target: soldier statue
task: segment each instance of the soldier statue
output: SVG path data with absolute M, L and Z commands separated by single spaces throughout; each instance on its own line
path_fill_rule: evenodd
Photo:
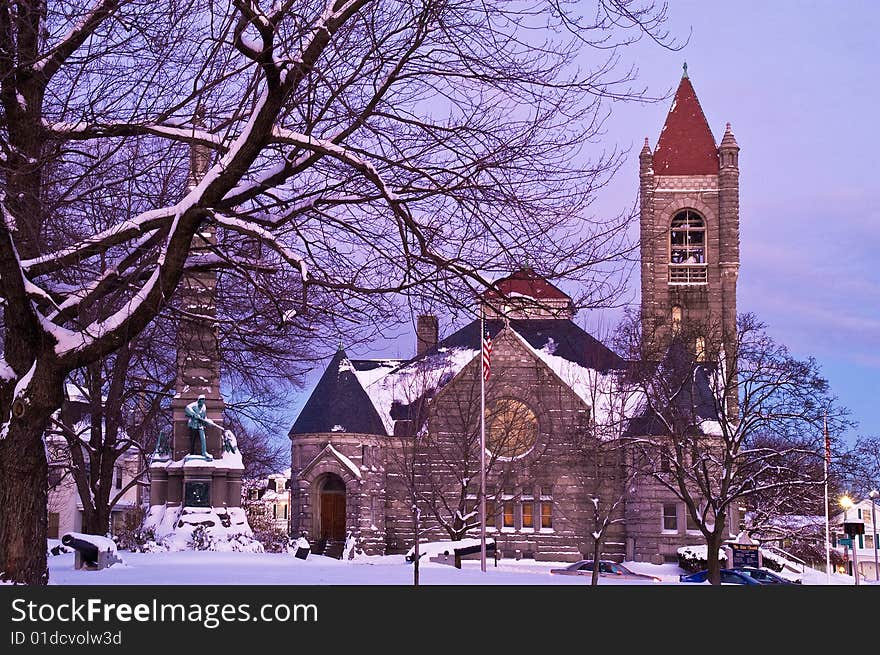
M 190 432 L 191 444 L 190 454 L 200 454 L 205 460 L 212 460 L 213 458 L 207 451 L 204 427 L 208 422 L 204 395 L 199 395 L 197 400 L 187 405 L 185 409 L 185 413 L 188 418 L 188 427 Z M 200 453 L 196 452 L 196 447 L 197 439 L 200 446 Z

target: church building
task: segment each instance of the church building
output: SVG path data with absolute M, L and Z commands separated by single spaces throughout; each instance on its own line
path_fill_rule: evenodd
M 401 553 L 412 547 L 417 520 L 422 541 L 479 536 L 478 509 L 481 381 L 485 386 L 487 536 L 494 539 L 503 557 L 532 557 L 539 560 L 573 560 L 592 557 L 593 498 L 620 496 L 623 500 L 607 533 L 603 555 L 615 560 L 675 561 L 678 547 L 703 543 L 677 497 L 654 481 L 628 477 L 629 456 L 621 448 L 585 454 L 583 436 L 615 413 L 613 398 L 628 362 L 576 324 L 572 298 L 527 266 L 499 280 L 482 295 L 486 331 L 491 339 L 491 372 L 484 381 L 479 319 L 440 340 L 436 316 L 417 317 L 417 347 L 412 359 L 351 359 L 341 347 L 328 365 L 291 429 L 291 534 L 306 534 L 316 552 L 338 556 L 348 536 L 367 554 Z M 641 317 L 644 337 L 661 342 L 684 323 L 718 324 L 725 335 L 735 334 L 737 277 L 739 262 L 738 148 L 729 124 L 718 146 L 685 70 L 654 151 L 646 140 L 640 155 Z M 650 428 L 631 407 L 622 407 L 618 433 L 651 435 Z M 700 418 L 709 423 L 718 419 L 712 401 L 701 403 Z M 711 389 L 704 379 L 696 391 L 710 397 Z M 706 336 L 697 333 L 693 347 L 699 351 Z

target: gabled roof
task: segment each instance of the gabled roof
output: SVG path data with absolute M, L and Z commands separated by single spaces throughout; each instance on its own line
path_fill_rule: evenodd
M 349 360 L 341 347 L 331 360 L 322 376 L 291 429 L 290 434 L 318 433 L 340 431 L 371 434 L 385 434 L 384 426 L 358 377 L 358 373 L 369 375 L 381 366 L 381 362 L 370 360 L 365 362 Z M 358 371 L 358 366 L 365 370 Z
M 455 378 L 479 353 L 480 322 L 475 320 L 441 341 L 433 348 L 407 362 L 371 360 L 348 360 L 342 350 L 332 359 L 289 434 L 342 431 L 392 435 L 396 419 L 420 422 L 419 412 L 428 400 Z M 569 362 L 574 366 L 604 373 L 625 367 L 625 361 L 570 320 L 550 319 L 524 319 L 509 321 L 509 326 L 543 358 Z M 486 320 L 486 329 L 493 338 L 505 327 L 502 319 Z
M 618 355 L 570 320 L 558 319 L 513 319 L 509 321 L 510 327 L 524 339 L 536 350 L 546 349 L 556 355 L 584 367 L 604 372 L 625 367 L 625 361 Z M 475 320 L 439 343 L 438 348 L 470 347 L 476 350 L 479 346 L 479 321 Z M 486 320 L 486 329 L 493 338 L 503 328 L 504 322 L 499 319 Z
M 719 156 L 714 138 L 689 78 L 685 75 L 681 81 L 657 143 L 653 160 L 653 170 L 656 175 L 713 175 L 719 173 Z
M 657 366 L 678 369 L 678 375 L 687 374 L 689 383 L 683 384 L 673 400 L 675 409 L 670 415 L 684 419 L 693 420 L 694 425 L 688 426 L 694 433 L 713 434 L 719 431 L 717 405 L 710 380 L 713 371 L 710 365 L 691 366 L 692 354 L 684 345 L 674 340 L 663 359 Z M 665 424 L 650 409 L 646 408 L 642 415 L 631 420 L 624 436 L 659 436 L 668 434 Z
M 341 453 L 329 443 L 306 465 L 297 475 L 301 478 L 305 476 L 319 463 L 329 458 L 334 459 L 345 469 L 351 473 L 357 479 L 362 479 L 362 474 L 356 465 L 347 457 Z
M 625 361 L 604 345 L 570 320 L 550 319 L 514 319 L 509 321 L 510 328 L 515 332 L 536 351 L 544 351 L 581 367 L 604 372 L 625 367 Z M 454 377 L 478 352 L 480 340 L 480 320 L 475 320 L 438 343 L 437 347 L 412 360 L 405 368 L 416 368 L 422 360 L 428 361 L 444 354 L 457 353 L 470 353 L 469 357 L 459 358 L 459 365 L 450 367 L 447 374 L 439 379 L 437 388 L 431 391 L 432 395 Z M 424 395 L 408 403 L 399 402 L 392 409 L 393 418 L 416 418 L 408 408 L 423 400 Z M 487 319 L 484 327 L 493 339 L 505 327 L 502 319 Z M 393 374 L 382 383 L 386 384 L 394 378 Z
M 571 300 L 571 298 L 543 277 L 539 275 L 529 266 L 525 266 L 512 274 L 496 281 L 490 289 L 485 292 L 485 296 L 496 296 L 500 294 L 508 297 L 521 296 L 538 300 Z

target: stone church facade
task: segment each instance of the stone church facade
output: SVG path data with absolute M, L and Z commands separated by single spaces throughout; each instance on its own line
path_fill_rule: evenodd
M 487 485 L 487 536 L 494 539 L 503 557 L 533 557 L 540 560 L 577 560 L 592 553 L 592 497 L 623 497 L 603 547 L 603 556 L 618 560 L 673 561 L 679 546 L 703 543 L 700 533 L 689 529 L 684 506 L 657 482 L 627 476 L 630 454 L 613 448 L 585 456 L 582 436 L 608 403 L 603 397 L 628 365 L 616 353 L 575 324 L 571 299 L 527 266 L 502 279 L 483 295 L 486 314 L 485 330 L 492 338 L 491 374 L 486 384 Z M 449 539 L 449 531 L 472 525 L 479 485 L 478 445 L 481 324 L 476 320 L 440 341 L 435 316 L 419 316 L 416 356 L 409 360 L 351 359 L 339 348 L 291 429 L 291 533 L 305 533 L 317 551 L 336 555 L 348 535 L 368 554 L 403 553 L 412 546 L 414 535 L 414 500 L 419 509 L 422 540 Z M 735 328 L 736 284 L 739 262 L 738 147 L 729 126 L 717 147 L 689 79 L 683 76 L 654 152 L 646 144 L 640 155 L 642 320 L 645 334 L 659 337 L 687 321 L 717 321 L 727 335 Z

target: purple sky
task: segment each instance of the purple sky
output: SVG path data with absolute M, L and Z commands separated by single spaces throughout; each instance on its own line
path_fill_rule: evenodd
M 657 96 L 676 90 L 683 60 L 688 62 L 688 72 L 717 142 L 730 121 L 740 147 L 741 199 L 741 267 L 738 291 L 738 311 L 754 312 L 768 325 L 771 334 L 800 357 L 816 356 L 837 395 L 860 425 L 853 434 L 880 434 L 880 413 L 874 410 L 880 390 L 880 264 L 877 260 L 879 216 L 877 175 L 880 158 L 880 91 L 880 64 L 876 44 L 880 30 L 880 5 L 873 0 L 841 2 L 788 1 L 719 3 L 687 0 L 674 0 L 669 9 L 669 32 L 691 40 L 681 52 L 666 51 L 647 40 L 622 51 L 622 64 L 637 64 L 640 83 Z M 613 215 L 635 200 L 638 182 L 638 152 L 646 135 L 654 148 L 672 98 L 656 104 L 614 105 L 606 141 L 631 149 L 625 165 L 596 207 Z M 351 351 L 352 356 L 411 356 L 415 337 L 409 333 L 390 346 Z M 311 374 L 290 415 L 293 421 L 321 374 L 321 366 Z M 631 297 L 638 299 L 638 278 L 633 275 Z
M 718 3 L 675 0 L 670 5 L 670 32 L 686 37 L 692 27 L 689 44 L 679 52 L 666 52 L 649 43 L 640 43 L 625 55 L 639 66 L 639 79 L 657 93 L 676 88 L 685 59 L 690 77 L 717 142 L 729 121 L 740 146 L 741 266 L 738 290 L 738 310 L 754 312 L 767 324 L 772 335 L 800 357 L 815 356 L 836 393 L 860 425 L 854 433 L 880 435 L 880 414 L 875 409 L 880 391 L 880 293 L 878 178 L 880 115 L 880 58 L 876 44 L 880 30 L 880 5 L 874 1 L 824 2 L 790 1 Z M 625 167 L 601 202 L 610 209 L 631 198 L 637 182 L 637 154 L 645 135 L 654 148 L 671 101 L 650 105 L 616 106 L 609 127 L 608 139 L 632 148 Z

